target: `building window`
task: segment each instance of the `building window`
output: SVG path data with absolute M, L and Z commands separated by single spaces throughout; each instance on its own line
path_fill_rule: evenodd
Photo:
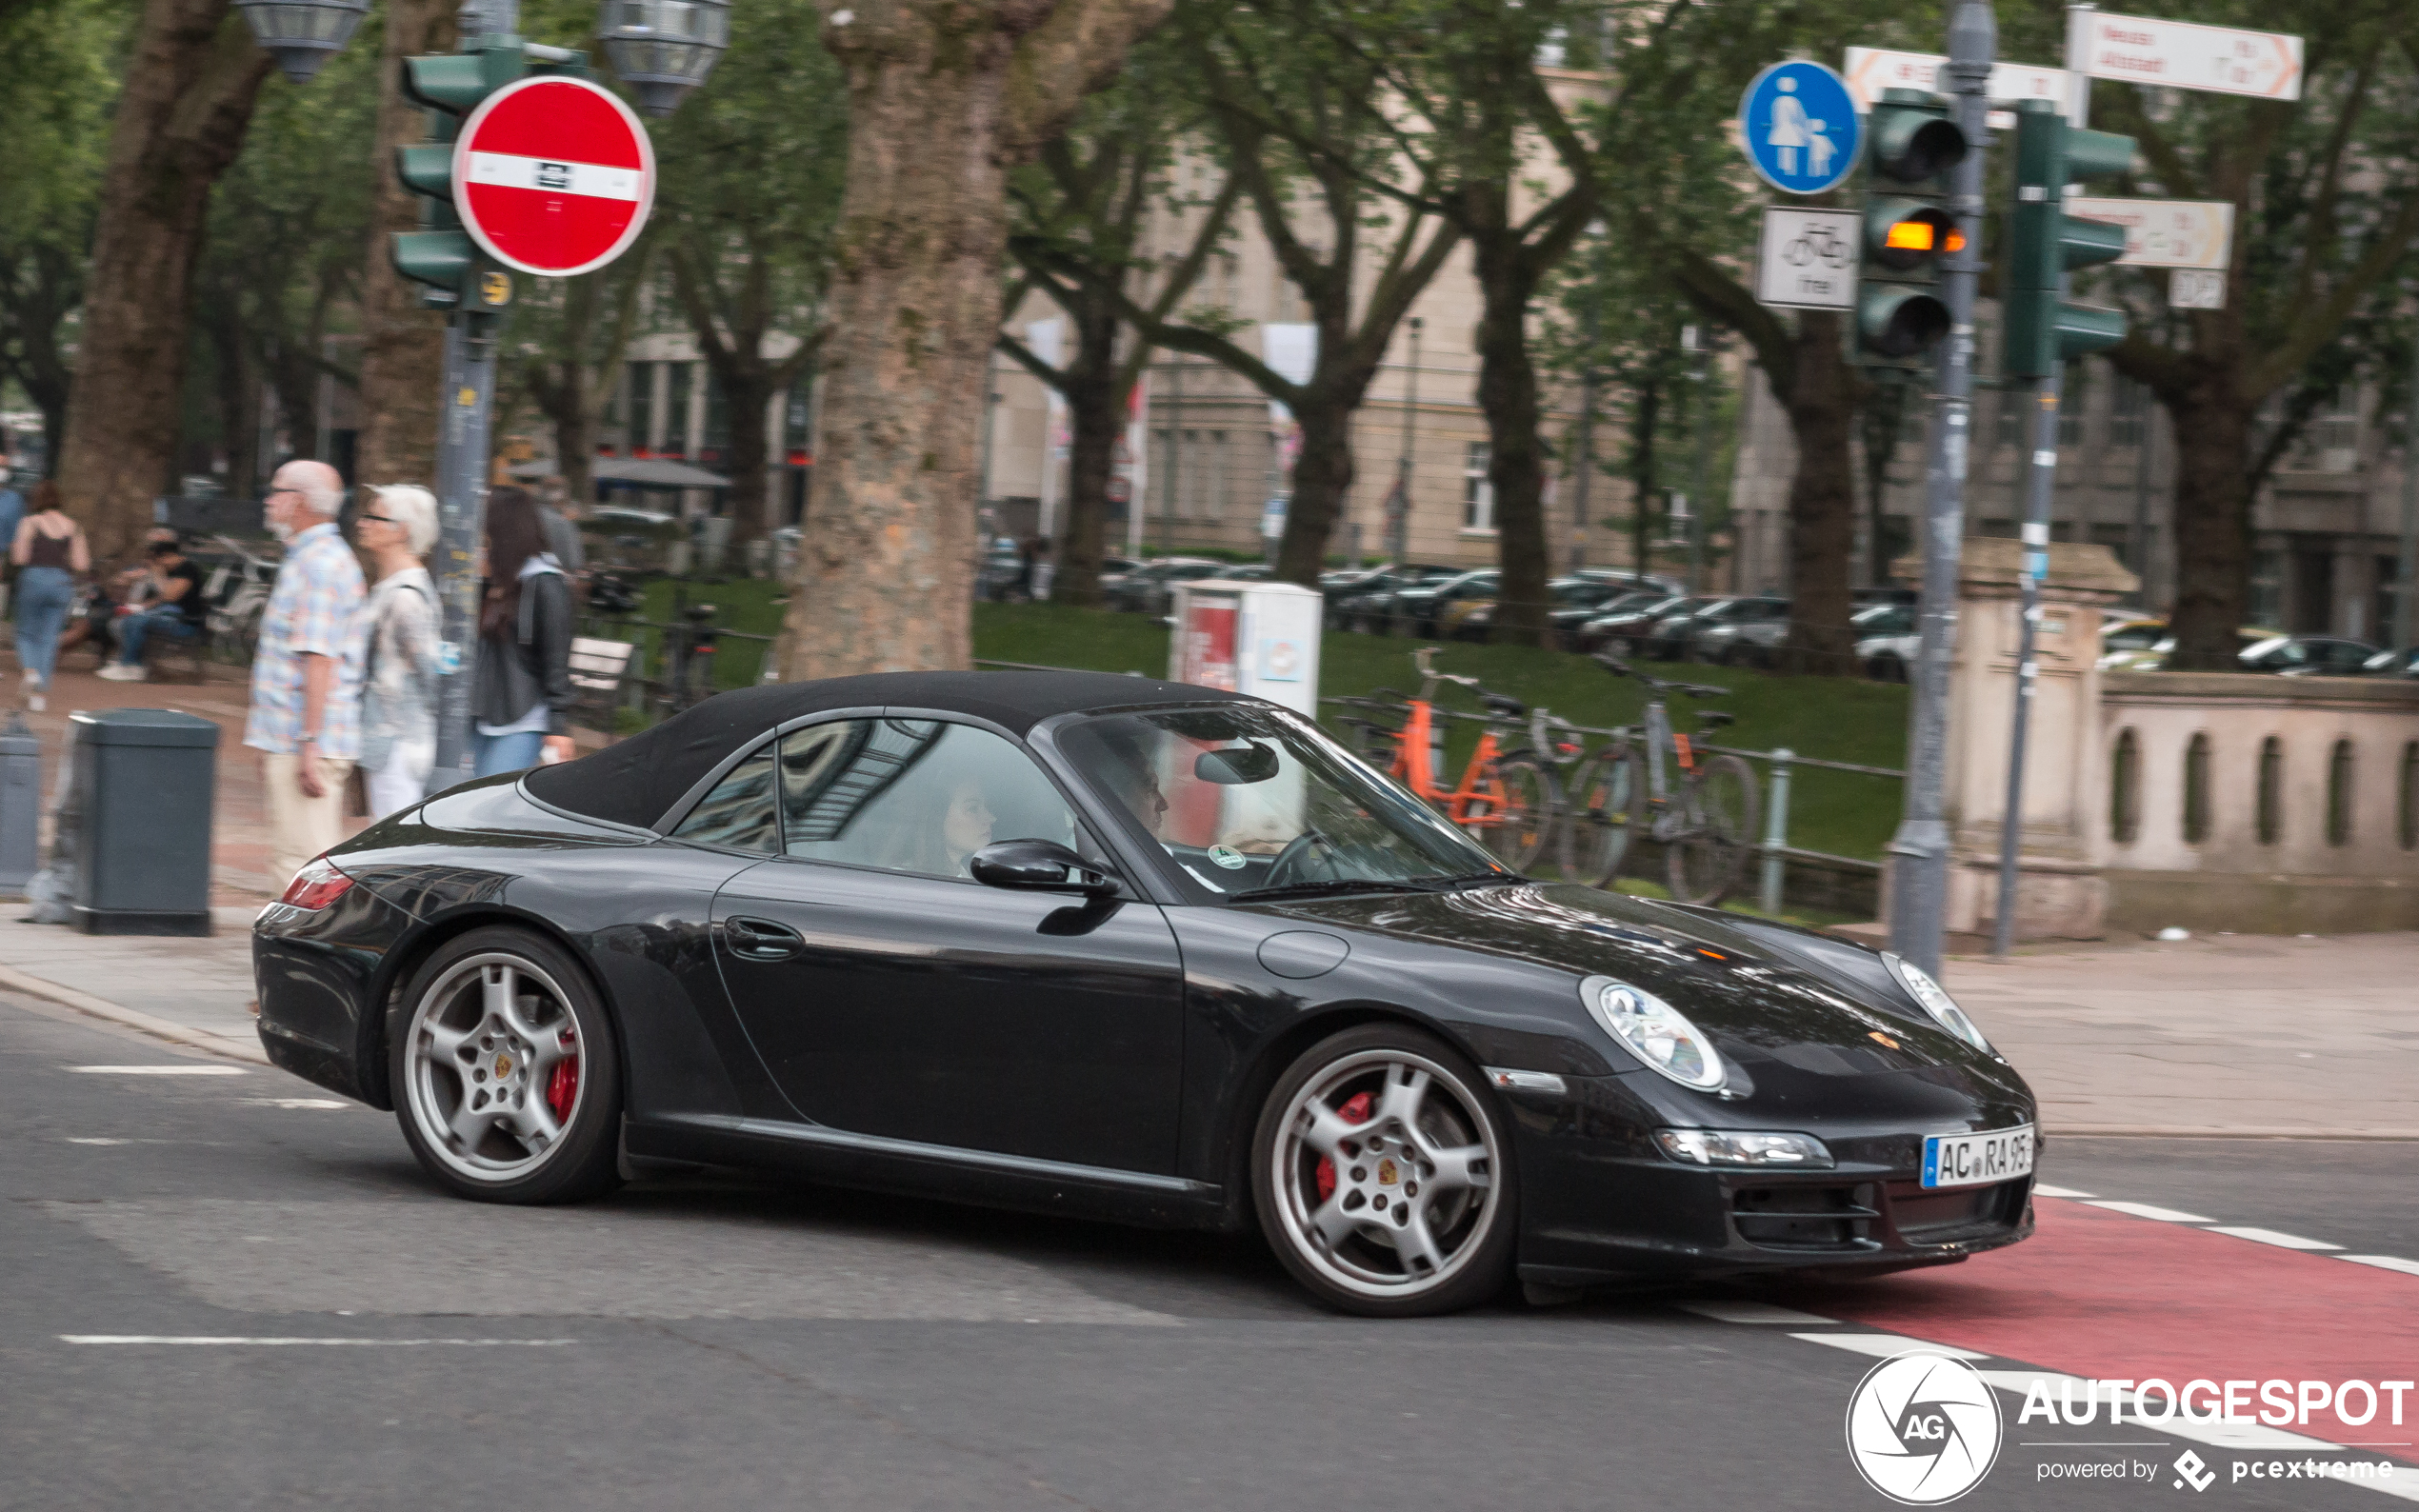
M 2139 743 L 2134 729 L 2127 728 L 2120 735 L 2111 760 L 2111 830 L 2114 840 L 2121 845 L 2130 845 L 2137 841 L 2139 830 L 2140 767 Z
M 2025 444 L 2024 426 L 2026 407 L 2021 396 L 2015 391 L 2002 391 L 1995 398 L 1994 447 L 2001 448 L 2019 448 Z
M 2277 626 L 2283 618 L 2284 552 L 2272 550 L 2258 550 L 2253 553 L 2249 584 L 2250 591 L 2249 616 L 2254 625 Z
M 2298 450 L 2303 466 L 2324 472 L 2349 472 L 2357 470 L 2360 426 L 2360 403 L 2357 389 L 2341 392 L 2337 397 L 2321 408 L 2305 427 Z
M 1203 432 L 1187 431 L 1187 446 L 1198 459 L 1190 480 L 1193 502 L 1191 512 L 1194 518 L 1215 521 L 1224 519 L 1226 514 L 1228 479 L 1227 457 L 1228 434 L 1222 429 Z
M 2419 849 L 2419 741 L 2406 743 L 2401 765 L 2398 800 L 2398 838 L 2401 848 L 2408 850 Z
M 2351 838 L 2355 770 L 2354 747 L 2349 739 L 2338 739 L 2330 752 L 2327 795 L 2326 833 L 2329 846 L 2338 847 L 2347 846 Z
M 2146 386 L 2120 374 L 2114 382 L 2108 440 L 2112 446 L 2136 447 L 2144 444 L 2148 433 L 2149 391 Z
M 661 451 L 668 456 L 686 458 L 689 450 L 689 425 L 691 391 L 698 364 L 694 362 L 668 363 L 668 394 L 663 417 Z
M 2057 444 L 2061 448 L 2080 446 L 2085 438 L 2085 415 L 2088 403 L 2088 396 L 2080 391 L 2076 380 L 2080 375 L 2080 368 L 2069 367 L 2067 382 L 2061 391 L 2057 428 Z
M 718 375 L 708 366 L 705 371 L 705 415 L 700 450 L 702 461 L 710 465 L 723 463 L 730 450 L 730 437 L 728 397 Z
M 1467 448 L 1463 493 L 1464 514 L 1462 528 L 1469 531 L 1492 531 L 1495 527 L 1493 516 L 1494 496 L 1489 474 L 1491 462 L 1490 446 L 1485 442 L 1472 442 Z
M 655 366 L 652 362 L 633 362 L 627 364 L 625 408 L 625 449 L 634 455 L 644 454 L 653 448 L 655 441 L 653 426 L 655 414 L 654 396 Z
M 2280 843 L 2282 832 L 2281 798 L 2284 759 L 2280 738 L 2270 735 L 2263 741 L 2258 766 L 2256 802 L 2257 837 L 2260 845 L 2270 846 Z
M 2188 844 L 2200 845 L 2208 840 L 2209 826 L 2209 786 L 2210 741 L 2206 732 L 2197 732 L 2191 739 L 2186 752 L 2184 782 L 2183 837 Z

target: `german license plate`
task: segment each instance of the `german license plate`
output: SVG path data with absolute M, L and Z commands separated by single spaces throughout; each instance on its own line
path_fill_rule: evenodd
M 2030 1124 L 2010 1129 L 1963 1135 L 1927 1137 L 1924 1147 L 1921 1185 L 1926 1188 L 1945 1188 L 2013 1180 L 2032 1173 L 2034 1158 L 2034 1132 Z

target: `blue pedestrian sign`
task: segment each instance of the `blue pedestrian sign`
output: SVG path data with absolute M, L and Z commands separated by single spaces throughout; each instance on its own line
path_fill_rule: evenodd
M 1833 188 L 1849 174 L 1857 161 L 1862 128 L 1852 97 L 1839 73 L 1817 62 L 1789 61 L 1768 67 L 1749 84 L 1742 99 L 1738 120 L 1746 151 L 1756 172 L 1774 188 L 1790 194 L 1814 195 Z

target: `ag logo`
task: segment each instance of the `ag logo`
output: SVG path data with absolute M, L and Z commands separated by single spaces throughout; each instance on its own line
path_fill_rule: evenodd
M 1911 1505 L 1934 1505 L 1953 1501 L 1979 1483 L 1994 1463 L 2003 1437 L 2002 1418 L 1992 1389 L 1969 1364 L 1945 1355 L 1917 1351 L 1891 1357 L 1869 1372 L 1852 1394 L 1847 1418 L 1847 1438 L 1852 1460 L 1869 1484 L 1893 1501 Z

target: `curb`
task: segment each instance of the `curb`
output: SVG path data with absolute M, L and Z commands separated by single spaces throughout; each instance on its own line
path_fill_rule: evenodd
M 0 988 L 42 999 L 156 1038 L 227 1059 L 265 1067 L 272 1064 L 258 1046 L 187 1027 L 0 965 Z

